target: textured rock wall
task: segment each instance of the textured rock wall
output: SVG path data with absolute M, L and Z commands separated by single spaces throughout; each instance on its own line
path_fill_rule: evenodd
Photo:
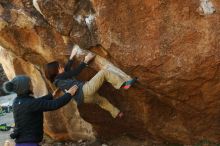
M 40 14 L 36 11 L 29 1 L 1 1 L 1 25 L 1 44 L 0 53 L 1 55 L 0 60 L 7 75 L 9 79 L 12 79 L 15 75 L 20 74 L 26 74 L 30 76 L 32 80 L 34 87 L 34 92 L 36 96 L 41 96 L 46 94 L 47 90 L 44 78 L 42 77 L 43 67 L 45 63 L 56 59 L 63 61 L 65 57 L 61 54 L 67 54 L 63 48 L 67 48 L 67 44 L 65 44 L 63 36 L 50 27 Z M 45 132 L 53 138 L 57 140 L 71 140 L 86 139 L 93 140 L 95 137 L 92 128 L 90 124 L 86 122 L 80 117 L 74 101 L 72 101 L 67 105 L 63 108 L 54 112 L 49 113 L 45 113 Z M 51 88 L 48 89 L 52 90 Z
M 3 83 L 8 80 L 1 65 L 0 66 L 0 85 L 1 87 Z M 0 96 L 1 96 L 5 95 L 4 91 L 0 88 Z
M 125 117 L 120 120 L 113 120 L 109 114 L 95 105 L 84 105 L 79 107 L 80 116 L 86 121 L 82 121 L 73 102 L 57 112 L 46 115 L 45 131 L 57 139 L 93 139 L 95 134 L 102 138 L 110 138 L 125 134 L 144 139 L 152 139 L 163 142 L 170 142 L 190 144 L 205 140 L 220 143 L 220 96 L 220 74 L 219 70 L 220 60 L 219 37 L 220 31 L 219 18 L 220 1 L 216 0 L 140 0 L 132 1 L 94 0 L 90 1 L 68 0 L 64 1 L 52 0 L 45 1 L 41 0 L 1 0 L 0 5 L 0 43 L 3 51 L 9 54 L 7 59 L 1 52 L 0 60 L 9 78 L 19 73 L 28 73 L 35 81 L 35 92 L 37 96 L 47 93 L 43 79 L 39 73 L 45 63 L 56 59 L 63 62 L 67 59 L 66 55 L 76 43 L 83 49 L 87 49 L 91 46 L 101 44 L 104 48 L 98 48 L 91 51 L 97 54 L 97 58 L 90 68 L 86 69 L 79 78 L 86 81 L 93 76 L 97 70 L 111 64 L 117 67 L 129 75 L 139 77 L 139 82 L 129 91 L 114 90 L 109 84 L 105 84 L 99 92 L 105 96 L 115 105 L 125 112 Z M 63 125 L 55 126 L 59 119 L 63 120 Z M 67 118 L 71 118 L 74 122 L 67 124 Z M 79 54 L 78 61 L 83 57 Z M 77 119 L 73 117 L 75 111 Z M 39 91 L 38 85 L 43 88 Z

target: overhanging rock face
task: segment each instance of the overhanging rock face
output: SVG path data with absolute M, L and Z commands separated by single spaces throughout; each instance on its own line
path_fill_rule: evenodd
M 8 77 L 12 78 L 15 74 L 25 73 L 31 76 L 34 81 L 36 95 L 42 95 L 47 92 L 45 83 L 40 73 L 45 63 L 53 60 L 66 61 L 66 55 L 75 45 L 82 49 L 96 53 L 97 57 L 88 69 L 83 71 L 78 79 L 88 80 L 101 68 L 108 67 L 121 73 L 123 77 L 136 76 L 140 79 L 133 88 L 127 91 L 117 91 L 106 83 L 99 92 L 125 113 L 125 117 L 120 120 L 111 119 L 111 115 L 95 105 L 83 105 L 79 107 L 79 112 L 73 102 L 55 113 L 46 113 L 45 131 L 54 138 L 62 140 L 92 139 L 96 137 L 107 138 L 112 138 L 126 133 L 133 136 L 144 139 L 150 138 L 159 141 L 189 144 L 205 140 L 220 143 L 220 73 L 219 69 L 220 63 L 220 27 L 219 14 L 220 4 L 219 0 L 145 0 L 128 1 L 98 0 L 86 1 L 70 0 L 32 0 L 18 0 L 14 1 L 2 0 L 0 4 L 0 41 L 1 49 L 0 60 Z M 98 44 L 104 46 L 91 50 L 87 48 Z M 78 53 L 78 61 L 82 59 L 84 53 Z M 61 127 L 56 125 L 62 123 Z

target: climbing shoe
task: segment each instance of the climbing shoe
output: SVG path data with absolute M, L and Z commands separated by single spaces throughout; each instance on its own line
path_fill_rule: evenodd
M 116 117 L 116 119 L 119 119 L 123 117 L 124 115 L 124 113 L 120 111 Z
M 137 77 L 134 78 L 123 83 L 121 87 L 122 88 L 127 90 L 128 89 L 137 81 Z

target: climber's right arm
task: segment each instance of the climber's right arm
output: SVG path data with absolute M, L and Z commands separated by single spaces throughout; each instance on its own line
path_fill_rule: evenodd
M 77 53 L 77 49 L 72 49 L 71 54 L 67 63 L 67 65 L 66 63 L 64 70 L 65 68 L 65 72 L 70 71 L 73 64 L 73 59 L 76 55 Z

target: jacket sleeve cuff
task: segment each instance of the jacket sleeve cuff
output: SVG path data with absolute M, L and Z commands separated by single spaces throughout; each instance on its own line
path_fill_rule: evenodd
M 70 96 L 72 96 L 70 93 L 66 92 L 65 91 L 65 95 Z

